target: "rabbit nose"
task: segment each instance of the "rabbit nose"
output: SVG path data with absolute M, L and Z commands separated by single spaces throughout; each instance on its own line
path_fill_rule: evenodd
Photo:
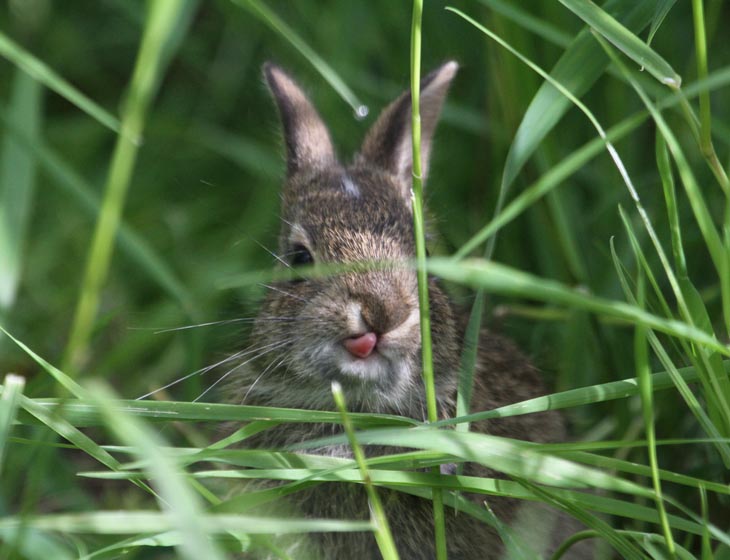
M 367 332 L 367 333 L 345 339 L 344 344 L 349 353 L 358 358 L 364 359 L 368 357 L 372 352 L 377 344 L 378 338 L 376 334 L 372 332 Z

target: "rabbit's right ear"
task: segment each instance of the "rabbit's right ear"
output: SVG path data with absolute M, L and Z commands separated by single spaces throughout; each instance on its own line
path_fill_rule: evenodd
M 335 160 L 335 154 L 328 130 L 312 104 L 299 86 L 279 67 L 271 63 L 264 63 L 263 71 L 270 90 L 277 105 L 282 123 L 287 153 L 287 172 L 289 177 L 306 168 L 322 168 L 332 164 Z
M 398 179 L 401 194 L 410 206 L 413 162 L 411 131 L 411 92 L 407 90 L 383 111 L 366 136 L 359 157 L 360 161 L 373 164 L 389 172 Z M 438 121 L 439 115 L 450 85 L 458 69 L 458 64 L 454 61 L 449 61 L 434 70 L 421 80 L 420 90 L 421 142 L 420 148 L 423 180 L 427 174 L 433 137 Z

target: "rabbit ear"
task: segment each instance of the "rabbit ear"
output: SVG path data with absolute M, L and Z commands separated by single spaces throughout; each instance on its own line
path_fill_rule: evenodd
M 290 177 L 304 168 L 321 168 L 335 161 L 334 151 L 328 130 L 315 108 L 301 89 L 282 69 L 271 63 L 265 63 L 263 69 L 269 88 L 277 104 L 283 127 L 287 153 L 287 172 Z
M 383 111 L 366 136 L 359 156 L 361 161 L 376 165 L 395 175 L 399 180 L 403 195 L 410 203 L 410 192 L 412 181 L 412 159 L 411 92 L 406 91 Z M 428 170 L 431 143 L 443 102 L 459 65 L 454 61 L 449 61 L 433 71 L 421 80 L 420 90 L 421 138 L 421 150 L 422 172 L 424 180 Z

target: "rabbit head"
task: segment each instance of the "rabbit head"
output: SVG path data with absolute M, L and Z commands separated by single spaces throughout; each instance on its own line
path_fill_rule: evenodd
M 246 402 L 308 408 L 332 408 L 331 381 L 341 382 L 353 410 L 413 412 L 423 410 L 423 392 L 418 297 L 415 271 L 405 264 L 281 283 L 271 286 L 254 327 L 253 339 L 262 354 L 250 374 Z M 407 262 L 415 256 L 411 194 L 412 167 L 411 98 L 408 90 L 387 107 L 371 128 L 353 162 L 347 166 L 338 162 L 327 127 L 297 83 L 276 65 L 266 64 L 263 71 L 282 120 L 287 160 L 287 174 L 282 193 L 282 227 L 279 239 L 279 257 L 284 266 L 348 263 L 367 261 Z M 437 382 L 443 389 L 453 386 L 459 351 L 454 318 L 447 299 L 433 280 L 429 289 Z M 427 170 L 432 139 L 443 102 L 458 65 L 449 61 L 424 78 L 421 85 L 422 154 L 423 170 Z

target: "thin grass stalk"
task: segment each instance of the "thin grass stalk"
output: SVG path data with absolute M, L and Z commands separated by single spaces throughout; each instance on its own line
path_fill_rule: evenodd
M 650 375 L 647 336 L 647 330 L 645 326 L 638 323 L 635 327 L 634 348 L 635 362 L 642 406 L 644 423 L 645 427 L 652 482 L 655 493 L 655 502 L 660 519 L 665 541 L 670 557 L 676 558 L 676 549 L 664 506 L 656 449 L 656 442 L 654 422 L 652 379 Z M 637 273 L 638 277 L 637 286 L 637 300 L 639 305 L 643 307 L 645 303 L 645 280 L 640 266 Z
M 429 308 L 428 279 L 426 264 L 425 232 L 423 213 L 423 177 L 421 157 L 420 79 L 421 55 L 421 33 L 423 0 L 414 0 L 413 5 L 411 36 L 410 69 L 411 78 L 412 166 L 412 201 L 416 249 L 422 359 L 423 374 L 427 403 L 428 421 L 433 422 L 438 421 L 438 413 L 435 389 L 432 353 L 431 328 Z M 433 497 L 435 545 L 437 560 L 445 560 L 447 556 L 443 495 L 441 490 L 434 488 L 432 491 Z M 435 466 L 433 471 L 436 475 L 441 471 Z
M 662 183 L 664 192 L 665 203 L 667 210 L 675 267 L 677 271 L 677 275 L 680 279 L 687 277 L 687 266 L 682 242 L 681 225 L 679 219 L 675 185 L 667 148 L 665 140 L 658 129 L 655 135 L 655 149 L 657 166 Z
M 387 518 L 377 492 L 371 480 L 363 451 L 357 440 L 346 406 L 345 398 L 339 383 L 333 381 L 332 386 L 333 398 L 341 415 L 343 427 L 347 435 L 354 457 L 363 480 L 368 497 L 375 538 L 384 560 L 397 560 L 399 556 L 392 536 Z
M 5 452 L 12 428 L 16 418 L 19 407 L 19 402 L 25 386 L 25 379 L 19 375 L 9 374 L 5 376 L 2 386 L 3 390 L 0 396 L 0 474 L 2 474 L 3 462 Z
M 700 145 L 702 152 L 726 195 L 730 197 L 730 181 L 716 154 L 712 140 L 711 120 L 711 108 L 709 92 L 704 92 L 699 95 L 700 115 Z M 708 64 L 703 0 L 692 0 L 693 17 L 698 79 L 702 79 L 708 76 Z
M 663 136 L 676 163 L 699 226 L 719 275 L 721 284 L 725 284 L 729 270 L 727 264 L 727 252 L 721 241 L 696 180 L 676 138 L 664 119 L 612 48 L 600 35 L 595 34 L 596 38 L 614 63 L 625 75 L 631 85 L 652 115 L 657 127 Z M 721 415 L 723 423 L 723 433 L 727 434 L 730 429 L 730 381 L 725 375 L 715 371 L 711 364 L 705 348 L 697 346 L 698 354 L 706 366 L 709 379 L 716 394 L 715 396 L 720 405 L 716 412 Z M 708 333 L 714 336 L 713 332 Z
M 707 499 L 707 493 L 705 487 L 700 487 L 701 515 L 704 522 L 703 525 L 704 528 L 702 536 L 702 560 L 711 560 L 713 556 L 711 545 L 711 540 L 709 529 L 708 504 Z
M 121 215 L 134 168 L 140 143 L 129 139 L 139 139 L 144 129 L 146 115 L 162 70 L 162 64 L 167 40 L 174 31 L 175 15 L 183 6 L 183 0 L 172 0 L 168 2 L 150 4 L 148 19 L 131 80 L 129 93 L 123 108 L 121 132 L 117 139 L 105 191 L 104 197 L 86 265 L 81 291 L 63 361 L 63 370 L 70 372 L 76 370 L 83 361 L 92 331 L 100 300 L 100 292 L 108 274 L 114 243 L 121 221 Z

